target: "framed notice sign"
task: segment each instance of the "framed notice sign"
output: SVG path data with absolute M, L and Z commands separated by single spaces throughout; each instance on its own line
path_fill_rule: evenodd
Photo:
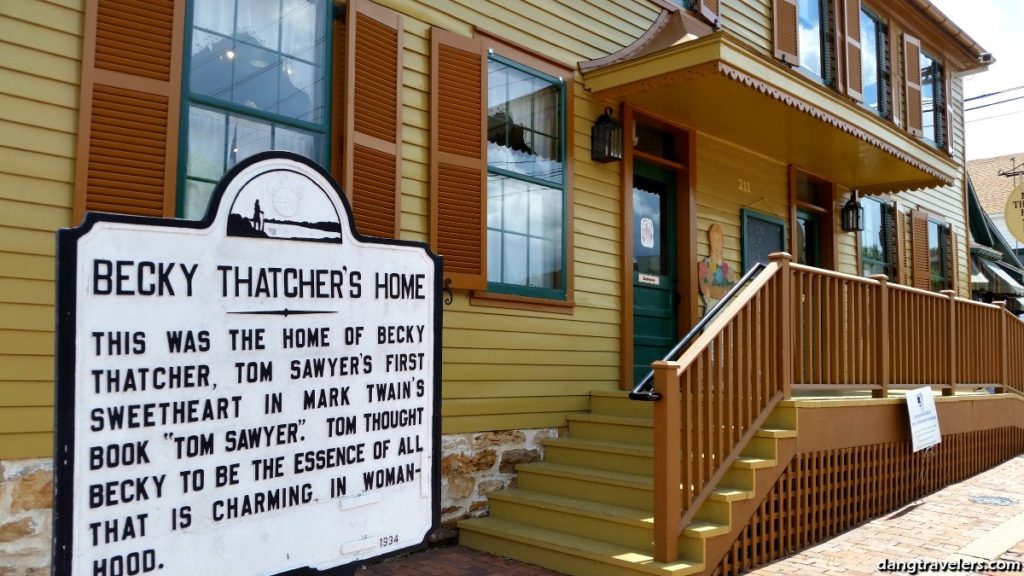
M 54 534 L 53 563 L 56 576 L 204 575 L 245 576 L 350 572 L 359 561 L 422 546 L 439 519 L 441 260 L 419 243 L 363 238 L 355 230 L 348 204 L 331 178 L 317 166 L 292 153 L 260 153 L 236 166 L 217 186 L 206 218 L 200 222 L 89 213 L 81 227 L 58 232 L 58 323 Z
M 941 443 L 941 435 L 936 407 L 933 392 L 930 387 L 921 387 L 907 392 L 906 396 L 912 443 L 912 451 L 914 452 L 934 446 Z

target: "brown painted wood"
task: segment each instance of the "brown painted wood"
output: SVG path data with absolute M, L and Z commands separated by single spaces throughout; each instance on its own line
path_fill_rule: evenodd
M 343 166 L 347 167 L 343 173 L 342 186 L 350 201 L 358 230 L 363 234 L 387 238 L 398 238 L 400 228 L 401 168 L 403 17 L 368 0 L 350 0 L 346 14 L 343 100 L 344 108 Z
M 431 199 L 430 222 L 430 242 L 433 250 L 445 257 L 445 277 L 452 280 L 451 287 L 484 290 L 487 284 L 486 239 L 486 93 L 487 61 L 483 43 L 479 39 L 463 37 L 436 27 L 431 29 L 431 78 L 430 185 Z M 440 233 L 446 227 L 467 231 L 463 237 Z M 459 106 L 443 105 L 450 102 L 460 102 Z
M 181 88 L 185 2 L 169 0 L 146 2 L 139 0 L 88 0 L 85 5 L 81 81 L 73 222 L 79 222 L 86 210 L 155 216 L 173 216 L 175 209 L 179 115 Z

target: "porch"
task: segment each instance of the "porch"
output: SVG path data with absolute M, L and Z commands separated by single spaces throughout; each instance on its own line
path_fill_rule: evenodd
M 490 494 L 490 516 L 460 523 L 462 544 L 575 574 L 735 574 L 794 552 L 1024 452 L 1024 359 L 1010 352 L 1024 347 L 1024 323 L 999 306 L 889 283 L 884 276 L 862 278 L 791 263 L 789 255 L 779 253 L 761 270 L 744 279 L 742 287 L 694 334 L 675 361 L 655 362 L 653 387 L 634 391 L 652 402 L 631 400 L 626 392 L 593 392 L 590 413 L 569 417 L 569 435 L 546 442 L 544 462 L 518 466 L 518 487 Z M 927 385 L 943 395 L 936 400 L 944 441 L 933 449 L 912 453 L 902 391 Z

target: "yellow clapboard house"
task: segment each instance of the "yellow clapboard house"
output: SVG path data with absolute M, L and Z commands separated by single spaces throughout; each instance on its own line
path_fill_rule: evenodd
M 926 0 L 819 0 L 291 0 L 261 4 L 244 0 L 25 0 L 0 4 L 0 462 L 52 458 L 55 229 L 78 225 L 86 211 L 200 219 L 215 181 L 237 161 L 266 149 L 291 150 L 317 161 L 342 184 L 362 234 L 428 242 L 445 260 L 442 408 L 444 521 L 460 524 L 463 543 L 577 574 L 736 572 L 786 554 L 1024 451 L 1024 366 L 1008 353 L 1024 338 L 1024 325 L 1001 307 L 970 302 L 963 112 L 963 77 L 983 71 L 994 57 Z M 913 465 L 900 390 L 921 386 L 942 390 L 942 471 L 930 485 L 905 488 L 904 468 Z M 704 317 L 702 331 L 631 400 L 627 394 Z

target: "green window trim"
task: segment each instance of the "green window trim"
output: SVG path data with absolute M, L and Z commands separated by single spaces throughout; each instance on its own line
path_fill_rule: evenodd
M 487 163 L 488 181 L 488 213 L 487 240 L 488 252 L 493 248 L 491 238 L 492 233 L 525 238 L 527 279 L 529 283 L 531 265 L 530 246 L 533 239 L 544 239 L 528 229 L 527 233 L 511 232 L 505 228 L 502 214 L 502 224 L 497 228 L 491 226 L 491 215 L 490 184 L 493 177 L 505 178 L 530 185 L 556 190 L 561 194 L 558 267 L 551 273 L 557 280 L 557 287 L 534 286 L 492 280 L 492 266 L 503 265 L 504 257 L 499 265 L 490 255 L 487 259 L 487 292 L 494 294 L 563 301 L 567 300 L 569 280 L 568 275 L 568 244 L 569 240 L 567 216 L 569 208 L 567 187 L 569 162 L 567 144 L 568 119 L 567 114 L 567 89 L 565 80 L 524 65 L 512 59 L 496 54 L 492 50 L 488 55 L 488 61 L 498 63 L 516 71 L 558 87 L 557 135 L 530 129 L 531 139 L 539 136 L 545 138 L 558 137 L 557 156 L 561 166 L 557 179 L 548 179 L 491 165 L 489 158 Z M 500 247 L 504 250 L 504 241 Z
M 319 137 L 319 142 L 314 144 L 314 151 L 311 159 L 329 169 L 331 154 L 332 97 L 333 71 L 332 53 L 334 20 L 336 14 L 333 4 L 328 0 L 318 0 L 323 29 L 316 33 L 322 34 L 323 45 L 318 48 L 323 61 L 322 72 L 317 78 L 321 86 L 319 90 L 320 108 L 320 122 L 314 122 L 252 107 L 191 91 L 192 73 L 192 47 L 194 32 L 197 28 L 204 33 L 202 28 L 194 25 L 196 0 L 188 0 L 185 13 L 185 31 L 183 45 L 182 95 L 179 113 L 179 130 L 176 202 L 175 212 L 178 217 L 186 217 L 189 181 L 210 185 L 215 184 L 231 167 L 229 161 L 231 150 L 225 149 L 224 171 L 215 178 L 198 175 L 189 175 L 189 139 L 191 112 L 193 107 L 225 114 L 225 132 L 234 117 L 236 124 L 240 120 L 266 125 L 270 128 L 272 142 L 277 138 L 277 128 L 313 134 Z M 234 26 L 238 24 L 238 0 L 222 0 L 234 3 Z M 287 57 L 302 64 L 315 66 L 315 62 L 309 62 L 290 54 Z M 278 38 L 282 33 L 282 18 L 277 18 Z M 279 9 L 284 6 L 284 0 L 278 0 Z M 275 51 L 276 56 L 284 56 L 285 52 Z M 202 218 L 204 214 L 194 214 L 193 217 Z M 281 149 L 273 144 L 268 149 Z M 239 162 L 245 156 L 233 159 Z M 226 148 L 228 135 L 224 135 Z

